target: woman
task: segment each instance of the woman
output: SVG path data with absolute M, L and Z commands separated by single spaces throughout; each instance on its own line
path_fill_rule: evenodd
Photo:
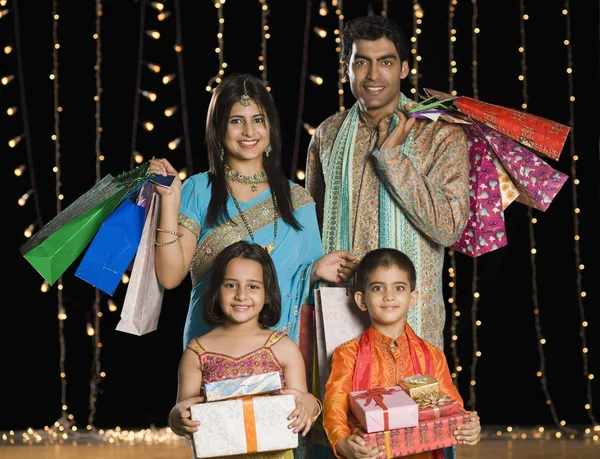
M 211 329 L 203 322 L 201 310 L 210 277 L 210 268 L 216 256 L 222 249 L 239 240 L 245 240 L 262 245 L 269 251 L 276 267 L 282 298 L 282 318 L 274 329 L 283 331 L 299 344 L 300 312 L 302 305 L 308 302 L 314 285 L 318 281 L 345 283 L 355 270 L 355 258 L 348 252 L 337 251 L 323 256 L 314 202 L 304 188 L 288 180 L 280 170 L 281 140 L 278 114 L 272 97 L 257 77 L 249 74 L 236 74 L 225 78 L 214 91 L 207 114 L 206 137 L 210 171 L 190 176 L 183 185 L 177 177 L 170 188 L 155 187 L 161 198 L 161 208 L 156 241 L 156 270 L 159 281 L 167 290 L 177 287 L 190 271 L 193 286 L 183 337 L 183 347 L 192 339 L 206 333 Z M 149 171 L 157 174 L 177 176 L 177 172 L 166 159 L 152 159 Z

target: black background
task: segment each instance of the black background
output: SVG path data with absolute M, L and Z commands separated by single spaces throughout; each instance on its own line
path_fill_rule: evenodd
M 55 180 L 53 83 L 48 77 L 52 70 L 52 2 L 22 0 L 18 1 L 21 48 L 0 58 L 1 74 L 15 74 L 17 54 L 23 59 L 23 73 L 9 85 L 0 87 L 0 142 L 3 154 L 3 207 L 8 210 L 3 231 L 4 263 L 2 308 L 0 313 L 2 403 L 0 430 L 38 428 L 54 422 L 61 415 L 61 400 L 56 283 L 47 294 L 41 293 L 42 278 L 19 254 L 24 229 L 37 218 L 33 198 L 22 208 L 16 200 L 32 186 L 29 174 L 16 178 L 11 170 L 27 161 L 24 140 L 14 150 L 6 147 L 8 140 L 24 131 L 23 109 L 10 119 L 5 114 L 6 107 L 19 105 L 19 78 L 23 78 L 37 192 L 44 223 L 56 214 Z M 532 274 L 526 206 L 515 202 L 505 211 L 509 246 L 479 258 L 478 340 L 482 355 L 477 362 L 476 406 L 485 425 L 553 425 L 537 373 L 540 364 L 532 304 Z M 176 370 L 182 346 L 182 333 L 191 285 L 188 279 L 178 289 L 166 292 L 158 331 L 139 337 L 117 332 L 118 312 L 110 313 L 103 297 L 101 327 L 102 369 L 107 375 L 101 383 L 94 423 L 100 427 L 130 427 L 163 426 L 176 394 Z M 583 370 L 580 311 L 577 302 L 572 191 L 569 179 L 546 213 L 534 212 L 538 292 L 548 388 L 559 418 L 569 425 L 592 423 L 583 405 L 588 402 Z M 583 283 L 589 370 L 600 375 L 598 232 L 598 3 L 573 1 L 571 14 L 575 104 L 574 131 L 577 174 L 582 183 L 577 187 Z M 95 182 L 95 45 L 95 1 L 59 0 L 59 70 L 60 132 L 63 209 Z M 135 97 L 141 1 L 104 0 L 101 32 L 102 54 L 102 173 L 115 175 L 129 168 Z M 556 0 L 524 1 L 530 19 L 525 23 L 529 112 L 569 124 L 566 33 L 564 2 Z M 517 109 L 521 106 L 519 1 L 479 2 L 478 83 L 480 100 Z M 170 152 L 166 143 L 182 134 L 181 110 L 169 120 L 161 114 L 165 107 L 180 104 L 180 79 L 165 87 L 159 77 L 177 71 L 175 52 L 175 16 L 160 24 L 155 9 L 146 7 L 146 29 L 160 29 L 162 37 L 158 42 L 144 35 L 143 60 L 162 66 L 159 76 L 143 68 L 141 87 L 158 93 L 157 102 L 139 99 L 139 120 L 153 120 L 157 128 L 149 133 L 138 127 L 135 148 L 146 157 L 167 157 L 177 169 L 187 166 L 183 148 Z M 194 172 L 205 171 L 204 124 L 210 94 L 205 91 L 206 82 L 217 72 L 217 13 L 211 1 L 180 0 L 185 76 Z M 297 120 L 306 4 L 302 0 L 271 1 L 268 77 L 282 120 L 285 172 L 290 170 Z M 73 275 L 77 260 L 64 276 L 67 407 L 79 426 L 87 425 L 90 373 L 93 357 L 92 339 L 85 334 L 96 291 Z M 303 121 L 315 126 L 338 109 L 335 42 L 332 33 L 338 19 L 332 12 L 326 17 L 318 16 L 319 1 L 312 1 L 311 27 L 324 26 L 330 34 L 322 40 L 311 31 L 308 50 L 308 73 L 324 77 L 322 87 L 307 81 Z M 256 0 L 228 0 L 224 6 L 226 72 L 249 71 L 259 75 L 260 33 L 260 3 Z M 421 3 L 425 13 L 419 43 L 421 87 L 448 90 L 448 2 L 426 0 Z M 457 258 L 457 300 L 461 314 L 456 341 L 463 368 L 458 384 L 462 395 L 468 401 L 472 345 L 471 306 L 472 259 L 459 254 Z M 454 23 L 457 31 L 455 88 L 460 95 L 471 96 L 471 2 L 459 0 Z M 388 15 L 412 34 L 412 1 L 389 0 Z M 381 11 L 381 1 L 344 1 L 345 19 Z M 0 44 L 15 44 L 14 13 L 0 19 Z M 569 138 L 559 162 L 547 161 L 555 168 L 570 175 L 571 164 Z M 301 130 L 298 168 L 303 169 L 310 136 Z M 120 306 L 127 286 L 121 284 L 113 297 Z M 599 400 L 600 392 L 594 379 L 592 399 Z M 346 107 L 354 102 L 346 83 Z M 168 0 L 166 9 L 173 11 L 175 1 Z

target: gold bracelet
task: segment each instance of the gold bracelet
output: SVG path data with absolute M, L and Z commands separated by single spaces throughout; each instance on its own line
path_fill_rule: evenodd
M 177 236 L 177 238 L 171 241 L 163 243 L 161 243 L 157 241 L 154 242 L 155 246 L 165 246 L 170 245 L 180 240 L 183 236 L 183 234 L 181 234 Z
M 157 228 L 156 231 L 159 232 L 163 232 L 169 234 L 175 235 L 181 237 L 179 238 L 183 237 L 183 233 L 182 233 L 175 231 L 168 230 L 160 228 Z
M 319 416 L 322 412 L 323 407 L 322 403 L 319 399 L 315 397 L 316 400 L 319 406 L 319 410 L 317 414 L 311 418 L 312 422 L 314 423 Z

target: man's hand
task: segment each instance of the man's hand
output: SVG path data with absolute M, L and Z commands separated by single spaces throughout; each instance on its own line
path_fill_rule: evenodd
M 404 143 L 416 121 L 416 118 L 407 118 L 403 112 L 397 109 L 394 109 L 394 113 L 398 116 L 399 120 L 398 124 L 390 134 L 388 134 L 389 124 L 393 116 L 385 116 L 378 124 L 378 133 L 377 148 L 381 150 L 393 148 Z M 406 105 L 403 108 L 408 111 L 412 106 Z
M 338 454 L 348 459 L 374 459 L 382 455 L 385 450 L 385 446 L 371 445 L 366 445 L 365 441 L 360 436 L 354 435 L 345 437 L 337 443 L 335 447 Z

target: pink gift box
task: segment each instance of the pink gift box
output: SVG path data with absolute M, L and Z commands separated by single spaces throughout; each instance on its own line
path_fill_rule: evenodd
M 418 405 L 398 385 L 387 388 L 378 387 L 365 391 L 352 392 L 349 394 L 352 412 L 357 419 L 368 433 L 378 432 L 409 427 L 413 427 L 418 426 Z

